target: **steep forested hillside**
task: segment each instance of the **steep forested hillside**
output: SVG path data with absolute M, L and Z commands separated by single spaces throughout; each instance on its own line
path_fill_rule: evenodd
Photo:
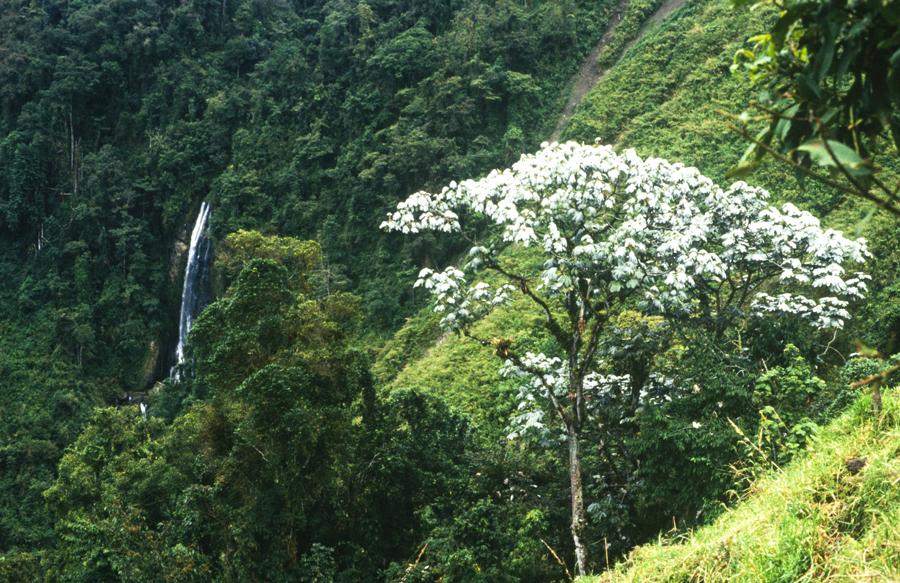
M 770 17 L 733 11 L 727 4 L 715 2 L 691 2 L 660 25 L 644 32 L 639 42 L 603 78 L 568 123 L 562 139 L 604 142 L 637 149 L 641 154 L 659 156 L 693 165 L 714 179 L 727 181 L 727 173 L 737 162 L 747 145 L 727 127 L 728 118 L 721 112 L 737 113 L 753 94 L 748 84 L 728 72 L 733 53 L 743 44 L 742 31 L 760 30 Z M 502 382 L 497 375 L 499 364 L 472 341 L 441 337 L 437 325 L 439 317 L 426 310 L 409 321 L 386 346 L 376 364 L 376 372 L 393 385 L 438 390 L 475 414 L 484 407 L 482 400 L 471 398 L 480 388 L 494 395 L 494 386 Z M 880 282 L 878 307 L 861 308 L 865 323 L 858 326 L 858 334 L 889 352 L 895 350 L 897 317 L 891 298 L 897 265 L 895 224 L 885 217 L 868 218 L 871 209 L 852 201 L 844 205 L 839 194 L 810 180 L 802 181 L 788 169 L 771 162 L 748 179 L 765 187 L 780 201 L 789 201 L 826 215 L 828 224 L 868 234 L 880 266 L 872 271 Z M 484 325 L 488 329 L 527 330 L 529 324 L 523 318 L 522 303 L 499 311 L 486 318 Z M 646 83 L 633 82 L 640 76 Z
M 729 128 L 729 113 L 737 115 L 754 94 L 749 84 L 729 71 L 732 56 L 742 45 L 746 31 L 763 30 L 774 16 L 770 13 L 736 12 L 724 2 L 691 2 L 663 22 L 642 31 L 639 40 L 602 78 L 566 126 L 562 138 L 618 144 L 620 148 L 634 147 L 642 155 L 657 155 L 697 166 L 710 176 L 724 182 L 746 148 L 746 142 Z M 682 429 L 703 414 L 703 399 L 693 406 L 683 402 L 645 419 L 636 453 L 649 468 L 623 492 L 615 492 L 602 459 L 591 469 L 595 498 L 608 500 L 598 509 L 596 537 L 605 537 L 613 557 L 631 541 L 670 523 L 674 514 L 677 523 L 691 525 L 718 511 L 710 499 L 721 499 L 732 484 L 727 468 L 740 453 L 735 447 L 737 434 L 716 412 L 718 429 L 708 428 L 700 435 Z M 438 324 L 442 316 L 426 310 L 409 320 L 379 354 L 374 373 L 389 387 L 412 388 L 439 395 L 483 425 L 501 433 L 510 431 L 509 417 L 518 403 L 515 385 L 499 375 L 502 361 L 472 339 L 442 333 Z M 860 339 L 888 353 L 896 351 L 898 323 L 896 293 L 898 266 L 896 223 L 889 217 L 874 214 L 871 208 L 773 162 L 768 162 L 746 179 L 768 188 L 776 199 L 816 211 L 832 226 L 867 236 L 875 257 L 871 264 L 873 301 L 857 308 L 855 321 L 845 339 Z M 540 346 L 542 310 L 522 298 L 493 312 L 473 328 L 474 337 L 502 337 L 532 349 Z M 751 332 L 775 341 L 762 354 L 788 341 L 800 343 L 812 340 L 786 328 Z M 517 251 L 508 258 L 520 271 L 536 270 L 540 260 Z M 829 403 L 835 394 L 827 392 L 820 404 L 819 420 L 841 409 Z M 734 410 L 752 428 L 756 409 L 743 403 Z M 734 388 L 747 382 L 724 374 L 713 382 Z M 821 363 L 821 345 L 801 348 L 808 357 Z M 887 171 L 896 173 L 898 158 L 894 155 L 886 156 Z M 770 366 L 780 359 L 771 352 L 763 356 Z M 637 523 L 650 526 L 643 534 L 632 531 Z M 710 361 L 699 365 L 706 367 L 723 366 Z M 602 548 L 595 538 L 595 554 Z M 844 354 L 853 350 L 845 344 Z
M 552 135 L 686 163 L 724 187 L 748 143 L 728 126 L 759 91 L 729 67 L 747 38 L 773 26 L 776 11 L 738 8 L 724 0 L 215 0 L 12 0 L 0 10 L 0 581 L 562 581 L 574 570 L 566 437 L 536 422 L 519 379 L 499 373 L 512 352 L 551 352 L 546 310 L 530 301 L 527 281 L 514 280 L 521 295 L 478 319 L 462 334 L 451 333 L 415 274 L 463 261 L 472 245 L 500 245 L 489 221 L 475 219 L 473 241 L 423 231 L 408 237 L 378 229 L 386 214 L 413 191 L 430 191 L 510 165 Z M 681 326 L 632 299 L 602 313 L 610 322 L 598 338 L 604 373 L 666 380 L 669 385 L 621 410 L 613 403 L 582 434 L 588 566 L 597 571 L 676 524 L 680 531 L 707 523 L 756 478 L 800 453 L 813 434 L 859 398 L 850 382 L 896 365 L 885 358 L 900 349 L 900 231 L 892 215 L 768 159 L 743 179 L 821 218 L 824 226 L 869 241 L 867 300 L 853 303 L 844 330 L 812 330 L 796 318 L 749 318 L 737 305 L 732 329 L 712 331 L 698 319 Z M 213 303 L 194 322 L 186 362 L 173 377 L 180 300 L 192 223 L 203 201 L 211 203 Z M 497 253 L 506 271 L 532 276 L 549 265 L 540 248 L 510 245 Z M 900 157 L 887 138 L 877 168 L 891 185 L 900 179 Z M 858 480 L 878 491 L 890 464 Z M 149 405 L 149 416 L 127 402 L 129 394 Z M 862 423 L 864 405 L 857 404 L 852 423 Z M 504 274 L 492 273 L 484 281 L 499 286 Z M 878 509 L 897 513 L 889 496 Z M 891 400 L 883 418 L 897 417 Z
M 563 85 L 602 30 L 613 2 L 366 2 L 5 2 L 0 15 L 3 116 L 0 120 L 0 223 L 3 320 L 2 385 L 3 476 L 0 551 L 48 540 L 48 523 L 40 498 L 64 446 L 74 438 L 90 407 L 147 387 L 164 376 L 172 362 L 185 243 L 193 216 L 203 199 L 213 203 L 213 230 L 219 238 L 239 227 L 318 239 L 327 253 L 326 286 L 357 290 L 373 337 L 385 333 L 411 309 L 406 283 L 415 264 L 443 251 L 421 243 L 397 250 L 374 228 L 387 206 L 408 192 L 459 175 L 477 174 L 536 145 L 552 125 Z

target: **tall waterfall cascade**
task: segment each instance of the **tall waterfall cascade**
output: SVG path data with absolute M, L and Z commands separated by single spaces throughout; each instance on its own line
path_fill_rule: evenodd
M 180 314 L 178 341 L 176 351 L 176 365 L 173 369 L 173 373 L 177 375 L 177 367 L 184 363 L 186 343 L 193 321 L 200 312 L 210 302 L 210 279 L 212 251 L 208 230 L 208 226 L 210 215 L 210 205 L 203 201 L 192 231 L 183 286 Z

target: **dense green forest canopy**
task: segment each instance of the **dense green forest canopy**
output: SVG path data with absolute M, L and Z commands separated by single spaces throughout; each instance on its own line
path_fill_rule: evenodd
M 413 264 L 450 251 L 424 244 L 399 249 L 371 226 L 387 207 L 410 190 L 459 174 L 476 174 L 507 160 L 544 138 L 564 84 L 603 27 L 612 2 L 260 2 L 164 1 L 42 2 L 27 0 L 3 3 L 0 15 L 0 69 L 2 104 L 0 123 L 0 221 L 3 322 L 4 437 L 2 551 L 43 540 L 50 534 L 39 496 L 63 447 L 73 439 L 89 408 L 129 390 L 142 390 L 167 372 L 176 333 L 182 252 L 199 201 L 211 201 L 217 238 L 242 227 L 318 239 L 328 255 L 320 275 L 329 287 L 352 288 L 362 295 L 364 316 L 374 337 L 389 331 L 415 305 L 404 284 Z M 26 499 L 23 512 L 13 512 L 16 497 Z
M 720 112 L 739 113 L 753 99 L 752 85 L 728 69 L 745 39 L 772 26 L 773 11 L 744 12 L 718 0 L 692 0 L 667 19 L 644 27 L 652 13 L 682 4 L 649 0 L 8 0 L 0 9 L 0 581 L 556 581 L 573 567 L 564 441 L 547 435 L 534 439 L 515 432 L 518 387 L 499 376 L 495 354 L 507 347 L 547 350 L 539 312 L 517 301 L 472 324 L 492 348 L 441 332 L 426 296 L 411 285 L 421 267 L 442 268 L 464 256 L 468 243 L 383 233 L 377 225 L 406 196 L 510 165 L 560 127 L 563 137 L 693 164 L 722 185 L 748 145 Z M 766 160 L 746 180 L 770 188 L 777 203 L 792 202 L 853 238 L 864 235 L 871 253 L 868 296 L 839 335 L 814 334 L 790 319 L 744 322 L 725 338 L 697 330 L 675 342 L 668 322 L 629 303 L 611 320 L 604 347 L 626 344 L 637 352 L 608 354 L 617 375 L 647 365 L 675 379 L 679 397 L 659 406 L 635 408 L 615 428 L 586 427 L 582 440 L 589 568 L 597 570 L 677 523 L 681 529 L 707 521 L 757 476 L 792 459 L 823 424 L 858 397 L 847 383 L 883 369 L 900 341 L 900 231 L 886 213 Z M 196 319 L 182 376 L 170 379 L 190 228 L 203 201 L 211 203 L 214 302 Z M 573 78 L 592 49 L 605 73 L 564 128 L 560 118 Z M 504 264 L 533 275 L 543 264 L 538 254 L 498 249 Z M 890 145 L 879 151 L 879 177 L 896 181 L 899 160 Z M 121 403 L 128 394 L 149 402 L 149 416 Z M 765 444 L 754 450 L 735 428 Z

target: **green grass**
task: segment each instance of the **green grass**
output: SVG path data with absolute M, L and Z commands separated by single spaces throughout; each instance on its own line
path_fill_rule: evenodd
M 672 582 L 777 582 L 900 581 L 900 396 L 894 391 L 886 393 L 884 408 L 877 420 L 871 411 L 871 398 L 863 397 L 824 430 L 805 453 L 781 471 L 777 471 L 754 484 L 746 499 L 721 515 L 714 523 L 689 535 L 667 538 L 635 549 L 625 561 L 604 575 L 579 579 L 579 583 Z M 854 475 L 848 468 L 847 460 L 863 458 L 866 465 Z

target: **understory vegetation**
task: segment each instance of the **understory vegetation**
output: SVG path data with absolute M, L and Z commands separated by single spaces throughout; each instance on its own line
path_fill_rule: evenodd
M 712 524 L 693 532 L 668 532 L 656 543 L 640 547 L 611 572 L 601 577 L 580 579 L 578 583 L 681 581 L 844 581 L 860 579 L 889 582 L 900 578 L 900 536 L 900 490 L 896 487 L 900 474 L 900 410 L 895 390 L 886 394 L 882 415 L 876 417 L 871 414 L 871 397 L 860 398 L 849 410 L 822 430 L 798 459 L 753 483 L 742 502 L 725 512 Z
M 778 53 L 796 75 L 763 80 L 789 96 L 804 60 L 801 46 L 820 33 L 840 56 L 843 29 L 810 26 L 763 0 L 755 10 L 729 0 L 689 0 L 653 20 L 664 0 L 14 0 L 0 6 L 0 581 L 298 581 L 313 583 L 900 580 L 900 228 L 889 208 L 858 193 L 875 189 L 872 179 L 900 190 L 900 156 L 890 131 L 898 118 L 900 61 L 890 58 L 880 128 L 869 123 L 865 145 L 852 148 L 856 121 L 830 135 L 826 115 L 779 126 L 748 63 L 776 47 L 746 39 L 791 26 Z M 175 348 L 192 225 L 203 202 L 209 206 L 211 303 L 192 319 L 184 362 Z M 561 138 L 570 144 L 547 145 L 584 60 L 608 32 L 596 65 L 605 73 L 564 125 Z M 848 141 L 845 168 L 808 145 L 801 121 L 828 139 Z M 845 92 L 822 71 L 803 103 Z

